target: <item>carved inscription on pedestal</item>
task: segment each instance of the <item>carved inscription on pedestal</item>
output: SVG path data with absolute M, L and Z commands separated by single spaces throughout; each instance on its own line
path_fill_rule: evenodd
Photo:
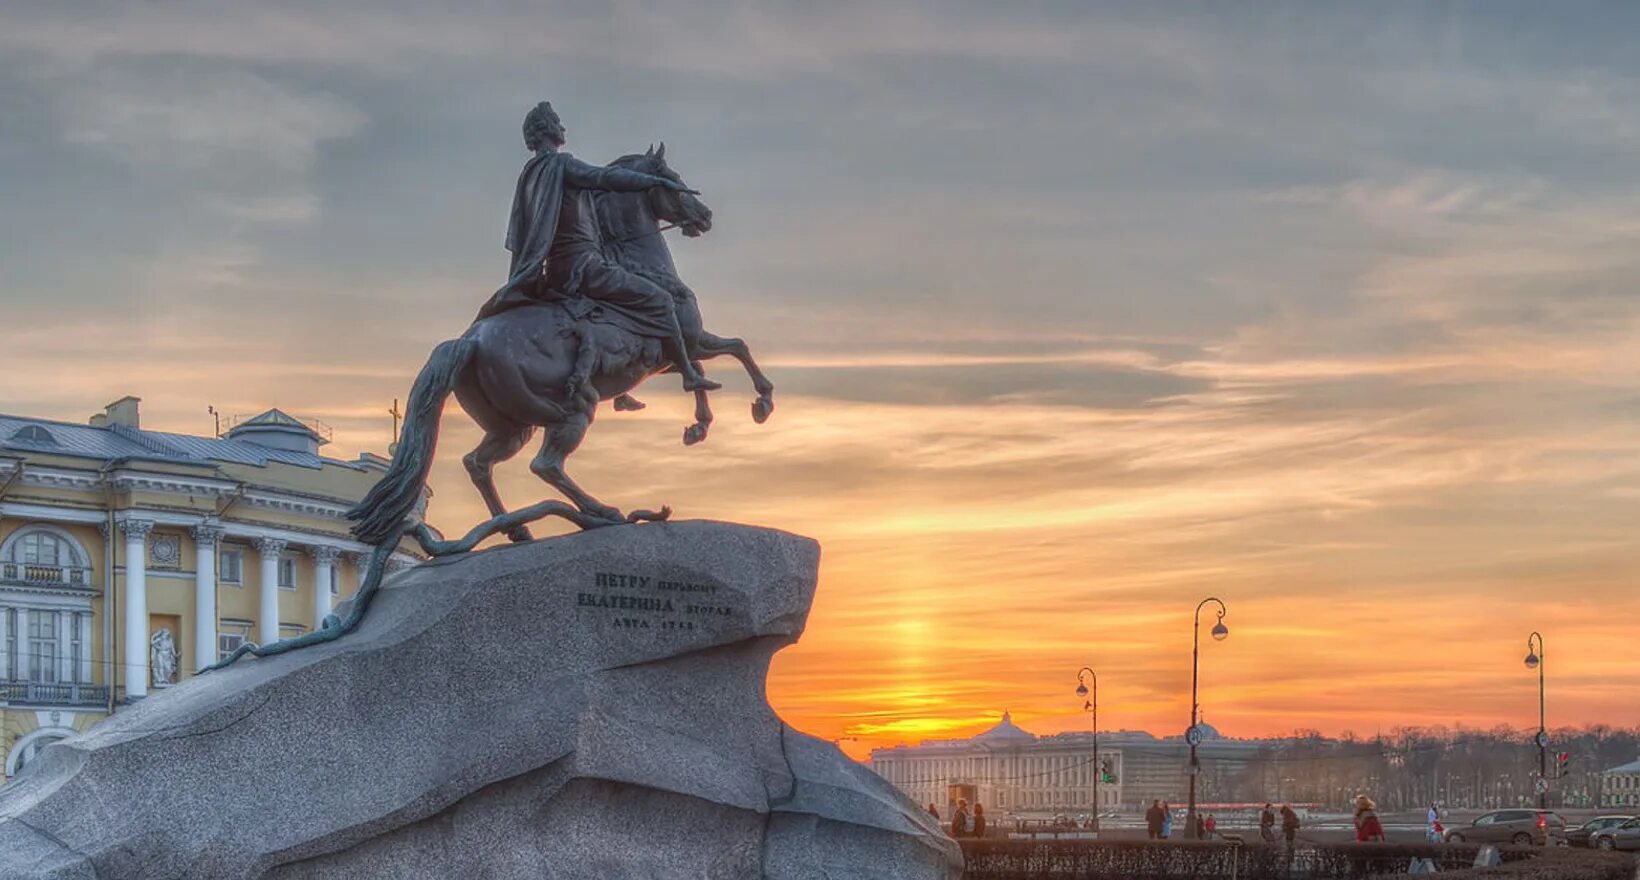
M 576 593 L 576 606 L 579 611 L 597 613 L 613 629 L 642 629 L 691 630 L 712 619 L 732 616 L 738 610 L 729 596 L 716 585 L 690 582 L 634 573 L 595 572 L 590 589 Z

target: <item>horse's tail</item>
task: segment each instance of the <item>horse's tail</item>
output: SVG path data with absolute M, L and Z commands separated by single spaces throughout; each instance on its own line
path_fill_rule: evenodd
M 400 526 L 417 506 L 433 460 L 442 410 L 460 372 L 470 362 L 477 344 L 469 339 L 459 338 L 440 343 L 434 350 L 414 383 L 408 400 L 404 426 L 388 471 L 358 505 L 346 512 L 347 519 L 356 520 L 351 532 L 365 544 L 375 546 L 401 535 Z

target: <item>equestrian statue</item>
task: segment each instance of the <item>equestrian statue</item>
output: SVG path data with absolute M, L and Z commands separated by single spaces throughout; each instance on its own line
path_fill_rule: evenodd
M 707 333 L 694 293 L 679 277 L 663 233 L 672 227 L 693 238 L 711 230 L 712 212 L 667 164 L 665 144 L 595 167 L 563 151 L 567 131 L 549 102 L 541 102 L 527 114 L 523 127 L 525 145 L 532 153 L 517 182 L 506 241 L 512 256 L 509 276 L 461 336 L 438 344 L 413 384 L 398 445 L 386 474 L 348 515 L 356 538 L 374 548 L 365 577 L 344 618 L 329 614 L 319 630 L 265 645 L 244 645 L 211 669 L 227 666 L 246 654 L 267 656 L 338 638 L 356 628 L 380 586 L 387 562 L 405 535 L 434 557 L 469 551 L 492 534 L 503 533 L 515 543 L 533 539 L 527 523 L 554 515 L 585 529 L 669 518 L 670 509 L 623 512 L 596 499 L 569 477 L 564 463 L 582 441 L 601 401 L 611 400 L 617 412 L 643 408 L 629 392 L 652 375 L 675 372 L 695 400 L 695 421 L 683 431 L 686 446 L 705 440 L 712 417 L 707 394 L 721 386 L 705 377 L 701 362 L 726 354 L 740 361 L 755 388 L 752 416 L 760 424 L 773 412 L 773 387 L 741 340 Z M 462 462 L 492 516 L 457 540 L 447 540 L 421 520 L 418 509 L 432 462 L 445 403 L 451 393 L 485 435 Z M 569 500 L 549 499 L 511 512 L 503 505 L 493 480 L 493 467 L 522 451 L 539 427 L 545 437 L 529 469 Z

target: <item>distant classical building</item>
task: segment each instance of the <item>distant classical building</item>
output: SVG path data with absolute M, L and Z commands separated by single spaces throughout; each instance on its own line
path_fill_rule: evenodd
M 1640 759 L 1600 772 L 1600 792 L 1597 802 L 1597 807 L 1640 807 Z
M 969 739 L 926 741 L 917 745 L 877 749 L 871 753 L 871 768 L 918 803 L 938 805 L 946 817 L 956 795 L 981 802 L 994 815 L 1040 813 L 1084 814 L 1093 811 L 1096 773 L 1110 777 L 1097 785 L 1100 812 L 1139 809 L 1156 799 L 1183 804 L 1188 784 L 1188 747 L 1182 736 L 1162 739 L 1143 732 L 1122 731 L 1100 734 L 1096 759 L 1092 733 L 1067 733 L 1039 738 L 1016 725 L 1007 711 L 999 724 Z M 1242 772 L 1264 743 L 1256 740 L 1228 740 L 1203 723 L 1204 739 L 1197 752 L 1202 766 L 1197 795 L 1204 802 L 1211 800 L 1218 783 Z
M 355 591 L 369 550 L 350 538 L 343 513 L 376 482 L 387 461 L 367 454 L 352 462 L 322 457 L 318 450 L 328 439 L 317 429 L 275 409 L 239 422 L 217 439 L 141 429 L 137 398 L 126 397 L 82 425 L 0 414 L 0 752 L 8 778 L 44 744 L 86 728 L 121 704 L 175 683 L 248 641 L 264 643 L 316 628 L 337 600 Z

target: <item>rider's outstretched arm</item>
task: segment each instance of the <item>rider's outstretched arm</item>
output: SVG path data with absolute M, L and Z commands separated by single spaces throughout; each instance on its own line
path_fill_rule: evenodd
M 567 161 L 564 172 L 566 184 L 580 188 L 632 192 L 638 192 L 657 187 L 683 189 L 681 185 L 666 178 L 620 167 L 595 166 L 570 156 Z

